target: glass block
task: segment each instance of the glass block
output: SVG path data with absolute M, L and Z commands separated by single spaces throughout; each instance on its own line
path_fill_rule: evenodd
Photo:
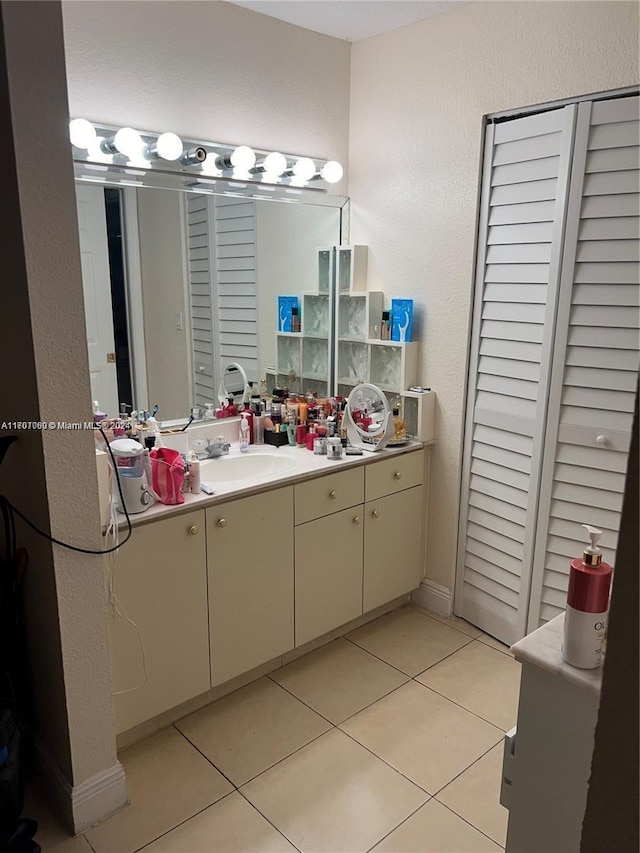
M 368 321 L 366 307 L 366 296 L 340 296 L 339 303 L 339 337 L 352 338 L 363 340 L 367 338 Z
M 326 382 L 328 378 L 328 342 L 322 339 L 316 340 L 312 338 L 303 338 L 303 368 L 302 372 L 305 379 L 318 379 Z
M 340 383 L 344 380 L 356 383 L 367 381 L 367 345 L 353 342 L 340 341 L 338 351 L 338 375 Z
M 402 366 L 402 348 L 382 345 L 373 345 L 371 355 L 371 382 L 385 389 L 400 390 L 401 386 Z
M 300 338 L 296 337 L 292 337 L 278 336 L 277 340 L 278 350 L 277 354 L 278 370 L 279 373 L 288 373 L 292 371 L 299 375 L 301 370 L 300 357 Z
M 338 267 L 339 273 L 339 291 L 348 293 L 351 288 L 352 270 L 352 254 L 351 249 L 338 249 L 339 259 Z
M 303 298 L 304 299 L 303 320 L 303 330 L 305 335 L 314 335 L 320 337 L 328 337 L 330 321 L 330 304 L 328 295 L 319 295 L 305 294 Z
M 329 294 L 331 282 L 331 257 L 332 251 L 329 249 L 323 249 L 318 251 L 318 291 Z

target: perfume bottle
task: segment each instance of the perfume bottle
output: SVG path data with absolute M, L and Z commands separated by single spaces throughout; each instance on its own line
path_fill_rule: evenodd
M 393 412 L 394 432 L 393 441 L 399 441 L 406 440 L 407 436 L 406 424 L 400 414 L 400 406 L 399 406 L 393 408 Z
M 390 311 L 386 310 L 382 312 L 382 317 L 380 329 L 380 339 L 384 341 L 390 340 L 391 324 Z
M 301 327 L 299 312 L 299 308 L 296 306 L 291 307 L 291 331 L 294 333 L 300 333 Z

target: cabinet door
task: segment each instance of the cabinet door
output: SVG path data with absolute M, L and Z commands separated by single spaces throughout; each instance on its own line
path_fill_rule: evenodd
M 424 511 L 423 488 L 419 486 L 365 504 L 364 573 L 364 591 L 363 595 L 364 613 L 369 611 L 389 601 L 418 587 L 424 574 L 423 533 L 426 522 Z
M 117 614 L 113 606 L 109 606 L 112 659 L 112 686 L 115 696 L 116 732 L 124 731 L 204 692 L 209 689 L 209 656 L 204 512 L 200 510 L 137 527 L 118 555 L 115 571 L 115 593 L 128 619 Z M 147 680 L 143 685 L 145 661 Z
M 363 527 L 362 520 L 363 506 L 359 505 L 323 518 L 297 526 L 295 532 L 295 645 L 299 646 L 353 619 L 362 614 Z
M 289 487 L 215 506 L 207 510 L 207 534 L 211 654 L 211 685 L 220 684 L 293 648 L 293 488 Z

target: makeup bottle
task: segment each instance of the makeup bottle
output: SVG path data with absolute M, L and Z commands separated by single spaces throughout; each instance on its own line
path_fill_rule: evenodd
M 602 531 L 588 525 L 581 525 L 587 530 L 592 543 L 584 550 L 582 558 L 574 559 L 571 563 L 562 649 L 562 657 L 569 665 L 585 669 L 593 669 L 601 665 L 606 631 L 610 588 L 612 573 L 612 566 L 603 561 L 599 541 Z
M 391 312 L 387 310 L 382 312 L 382 318 L 380 328 L 380 339 L 386 341 L 390 340 L 391 326 Z
M 301 327 L 299 311 L 299 307 L 293 306 L 291 309 L 291 329 L 292 333 L 298 333 L 301 331 Z

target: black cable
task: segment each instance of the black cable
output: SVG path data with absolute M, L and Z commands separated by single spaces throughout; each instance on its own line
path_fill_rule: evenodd
M 127 534 L 123 541 L 112 547 L 104 550 L 87 549 L 71 545 L 55 538 L 40 529 L 25 515 L 19 510 L 4 496 L 0 496 L 0 505 L 5 518 L 8 512 L 10 528 L 7 535 L 11 538 L 11 541 L 15 547 L 15 514 L 21 519 L 35 532 L 44 538 L 53 543 L 70 550 L 81 553 L 95 555 L 102 555 L 111 553 L 117 550 L 131 538 L 132 532 L 131 520 L 127 511 L 120 481 L 117 471 L 117 464 L 103 428 L 97 423 L 94 428 L 99 430 L 104 440 L 112 462 L 119 494 L 127 524 Z

